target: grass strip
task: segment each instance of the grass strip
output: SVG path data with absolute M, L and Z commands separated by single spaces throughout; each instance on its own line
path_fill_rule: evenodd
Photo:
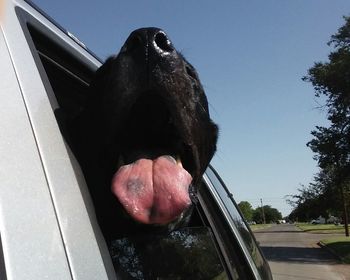
M 252 231 L 254 231 L 262 229 L 268 228 L 272 226 L 272 224 L 257 224 L 253 225 L 249 225 Z
M 296 225 L 302 230 L 306 232 L 315 233 L 324 233 L 337 234 L 341 234 L 345 233 L 345 230 L 344 225 L 324 224 L 314 224 L 300 223 Z
M 320 241 L 321 245 L 324 246 L 336 255 L 345 263 L 350 264 L 350 237 L 335 237 L 333 238 L 325 239 Z

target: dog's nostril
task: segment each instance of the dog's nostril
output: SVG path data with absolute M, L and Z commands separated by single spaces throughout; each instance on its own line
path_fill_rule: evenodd
M 166 35 L 166 34 L 160 31 L 160 32 L 157 33 L 154 38 L 155 45 L 164 52 L 172 52 L 174 49 L 171 42 Z

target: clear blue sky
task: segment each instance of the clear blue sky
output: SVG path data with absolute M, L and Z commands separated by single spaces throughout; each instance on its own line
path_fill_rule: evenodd
M 290 212 L 290 208 L 285 202 L 284 195 L 297 194 L 297 188 L 302 184 L 309 184 L 317 170 L 316 162 L 312 158 L 313 154 L 305 145 L 311 138 L 310 131 L 317 125 L 325 124 L 325 114 L 317 109 L 312 86 L 300 80 L 315 61 L 325 61 L 331 49 L 326 44 L 331 36 L 344 23 L 342 15 L 350 15 L 350 0 L 298 0 L 208 1 L 191 0 L 175 1 L 153 0 L 143 1 L 139 0 L 103 1 L 62 0 L 58 1 L 34 0 L 36 4 L 77 37 L 99 56 L 104 59 L 118 51 L 131 31 L 139 27 L 154 26 L 162 28 L 167 32 L 174 44 L 197 69 L 209 100 L 212 118 L 220 125 L 220 136 L 217 153 L 212 162 L 234 195 L 236 201 L 248 200 L 254 208 L 260 204 L 260 198 L 265 203 L 278 209 L 285 215 Z

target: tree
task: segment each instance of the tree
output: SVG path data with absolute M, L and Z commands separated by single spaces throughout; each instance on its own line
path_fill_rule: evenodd
M 244 217 L 247 221 L 252 221 L 253 215 L 253 211 L 254 211 L 251 204 L 247 201 L 241 201 L 238 205 Z
M 332 198 L 336 199 L 337 204 L 341 203 L 343 206 L 343 216 L 345 223 L 346 235 L 349 236 L 348 227 L 348 216 L 347 203 L 349 190 L 350 174 L 350 17 L 344 17 L 345 21 L 344 26 L 340 27 L 337 33 L 333 35 L 327 45 L 333 46 L 334 50 L 328 56 L 329 62 L 316 62 L 313 67 L 308 70 L 308 75 L 303 78 L 304 81 L 311 82 L 315 90 L 315 96 L 318 98 L 325 98 L 325 103 L 323 107 L 326 109 L 328 119 L 330 123 L 329 127 L 323 127 L 317 126 L 315 130 L 311 132 L 313 139 L 306 144 L 315 154 L 314 159 L 317 160 L 320 171 L 317 178 L 322 184 L 324 193 L 336 192 L 337 194 Z M 322 181 L 322 177 L 327 177 L 327 182 Z
M 291 195 L 287 202 L 294 208 L 288 218 L 291 220 L 297 220 L 302 222 L 306 222 L 316 218 L 321 214 L 324 209 L 323 205 L 322 196 L 322 189 L 316 183 L 311 183 L 307 186 L 302 185 L 298 190 L 299 194 L 295 195 Z
M 335 216 L 341 216 L 341 204 L 338 202 L 342 200 L 341 199 L 332 182 L 332 178 L 329 177 L 329 171 L 325 173 L 322 169 L 314 178 L 314 182 L 313 182 L 306 186 L 302 185 L 298 190 L 299 194 L 288 196 L 287 202 L 294 208 L 288 218 L 291 220 L 296 220 L 306 222 L 315 219 L 321 215 L 326 218 L 332 215 Z
M 282 214 L 275 208 L 273 208 L 269 205 L 265 205 L 263 206 L 263 210 L 262 212 L 262 207 L 257 207 L 254 211 L 253 216 L 253 220 L 259 223 L 263 223 L 263 215 L 262 213 L 264 212 L 266 223 L 272 223 L 282 219 Z

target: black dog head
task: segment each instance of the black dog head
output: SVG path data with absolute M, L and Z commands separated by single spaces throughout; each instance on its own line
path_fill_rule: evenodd
M 189 205 L 204 172 L 216 149 L 217 127 L 210 119 L 207 100 L 195 70 L 174 47 L 163 30 L 155 28 L 143 28 L 132 32 L 118 55 L 109 58 L 97 72 L 95 80 L 91 85 L 92 95 L 88 106 L 82 117 L 85 146 L 86 173 L 89 189 L 93 188 L 92 196 L 105 197 L 99 194 L 102 188 L 107 189 L 108 195 L 113 197 L 111 204 L 120 202 L 133 219 L 145 224 L 166 224 L 178 218 Z M 105 186 L 92 173 L 103 170 Z M 108 213 L 108 217 L 117 216 L 117 213 Z M 108 205 L 100 200 L 101 205 Z M 89 181 L 94 181 L 92 187 Z

